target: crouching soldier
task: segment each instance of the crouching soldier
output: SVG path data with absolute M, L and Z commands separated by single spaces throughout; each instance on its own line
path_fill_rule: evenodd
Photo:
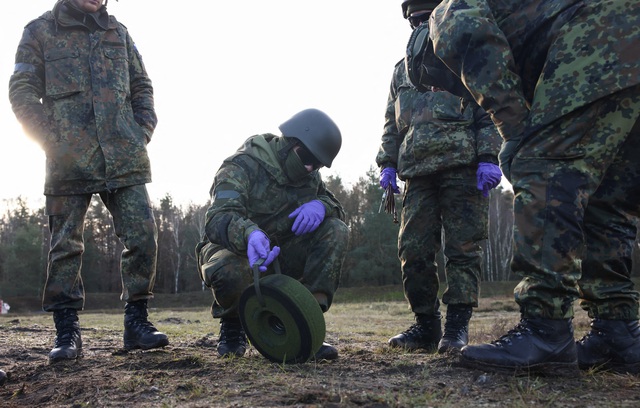
M 325 166 L 329 168 L 340 149 L 342 140 L 338 126 L 324 113 L 315 109 L 306 109 L 296 114 L 279 127 L 282 135 L 264 134 L 249 137 L 239 150 L 225 160 L 217 172 L 211 190 L 211 203 L 206 214 L 204 237 L 196 249 L 201 277 L 213 294 L 212 316 L 220 319 L 220 332 L 217 350 L 220 356 L 243 356 L 247 347 L 247 338 L 238 316 L 239 295 L 252 283 L 251 269 L 256 262 L 261 261 L 260 272 L 273 274 L 273 262 L 277 256 L 282 273 L 298 280 L 311 292 L 324 312 L 329 309 L 338 286 L 349 237 L 342 205 L 326 187 L 318 170 Z M 338 357 L 338 349 L 324 342 L 314 358 L 331 360 Z

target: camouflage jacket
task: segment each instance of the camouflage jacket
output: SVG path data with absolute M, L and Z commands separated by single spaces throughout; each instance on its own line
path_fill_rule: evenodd
M 387 104 L 382 142 L 376 160 L 377 164 L 382 167 L 395 167 L 401 179 L 427 175 L 462 166 L 476 166 L 479 161 L 489 161 L 497 164 L 497 157 L 502 141 L 489 115 L 474 102 L 468 102 L 445 91 L 435 89 L 430 92 L 421 93 L 411 86 L 406 75 L 404 60 L 395 66 Z
M 633 0 L 613 0 L 609 1 L 585 0 L 443 0 L 432 14 L 429 28 L 435 54 L 457 75 L 462 78 L 480 105 L 493 116 L 501 135 L 507 140 L 530 133 L 563 115 L 576 110 L 602 97 L 640 83 L 640 65 L 637 58 L 640 45 L 640 2 Z
M 60 195 L 88 193 L 151 182 L 150 164 L 146 148 L 157 122 L 154 109 L 153 88 L 142 61 L 126 28 L 110 15 L 107 31 L 97 30 L 93 32 L 61 10 L 56 20 L 51 10 L 26 26 L 16 54 L 15 69 L 9 84 L 9 95 L 14 113 L 28 135 L 41 145 L 47 156 L 45 194 Z
M 248 235 L 255 230 L 260 229 L 268 235 L 273 245 L 293 237 L 291 230 L 295 218 L 288 218 L 289 214 L 301 205 L 315 199 L 319 200 L 325 205 L 326 217 L 336 217 L 344 221 L 345 215 L 342 206 L 335 197 L 326 187 L 318 171 L 314 171 L 300 181 L 293 184 L 286 176 L 270 142 L 278 136 L 270 134 L 251 136 L 236 153 L 225 160 L 216 174 L 211 190 L 211 203 L 206 214 L 205 235 L 197 250 L 201 248 L 208 242 L 219 245 L 237 254 L 246 253 Z

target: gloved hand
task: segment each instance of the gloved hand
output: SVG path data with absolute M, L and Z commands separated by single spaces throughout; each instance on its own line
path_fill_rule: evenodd
M 264 262 L 259 267 L 260 272 L 264 272 L 267 270 L 267 266 L 273 262 L 280 252 L 280 248 L 276 245 L 271 250 L 269 240 L 265 233 L 259 230 L 255 230 L 249 234 L 247 248 L 247 255 L 250 267 L 253 268 L 254 264 L 264 258 Z
M 501 179 L 502 173 L 499 167 L 493 163 L 483 162 L 478 163 L 477 176 L 477 189 L 482 191 L 484 197 L 489 197 L 489 191 L 494 188 L 499 184 Z
M 396 169 L 392 167 L 386 167 L 381 171 L 380 176 L 380 185 L 385 191 L 390 184 L 394 193 L 401 193 L 397 185 L 396 178 Z
M 320 200 L 313 200 L 300 206 L 287 217 L 292 218 L 296 218 L 292 227 L 292 231 L 298 236 L 304 234 L 314 231 L 324 219 L 326 211 L 324 206 Z
M 518 146 L 520 142 L 520 139 L 511 139 L 513 140 L 504 141 L 502 144 L 501 149 L 499 153 L 499 157 L 500 167 L 506 179 L 511 183 L 511 177 L 510 170 L 511 164 L 518 150 Z

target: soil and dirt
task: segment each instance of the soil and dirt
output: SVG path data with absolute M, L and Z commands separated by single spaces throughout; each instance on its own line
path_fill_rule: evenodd
M 584 372 L 572 378 L 536 377 L 518 377 L 467 369 L 459 366 L 457 356 L 405 352 L 388 349 L 386 339 L 412 322 L 403 302 L 377 302 L 369 304 L 337 304 L 327 315 L 327 340 L 340 350 L 339 360 L 286 365 L 270 363 L 252 347 L 244 358 L 220 359 L 215 352 L 218 331 L 207 310 L 151 310 L 150 318 L 171 337 L 171 345 L 161 350 L 125 352 L 122 348 L 122 315 L 116 312 L 81 312 L 84 357 L 73 363 L 49 365 L 47 359 L 55 333 L 50 314 L 5 315 L 0 318 L 0 368 L 7 372 L 8 380 L 0 389 L 0 406 L 59 407 L 250 407 L 468 407 L 635 407 L 640 406 L 640 377 L 599 372 Z M 495 310 L 485 302 L 474 315 L 471 333 L 473 341 L 489 341 L 497 332 L 501 334 L 518 319 L 515 310 Z M 587 322 L 583 321 L 577 326 L 584 332 Z

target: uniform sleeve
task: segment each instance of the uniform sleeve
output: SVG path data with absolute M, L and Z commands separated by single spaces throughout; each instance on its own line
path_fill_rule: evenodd
M 341 204 L 330 190 L 327 189 L 325 184 L 322 180 L 319 185 L 318 194 L 318 199 L 322 202 L 325 207 L 326 211 L 326 217 L 331 217 L 340 219 L 344 222 L 346 219 L 346 215 L 344 210 Z
M 498 26 L 488 5 L 485 0 L 445 0 L 433 11 L 430 23 L 430 33 L 435 53 L 454 73 L 460 77 L 475 99 L 491 116 L 504 140 L 519 139 L 524 131 L 524 121 L 528 117 L 529 111 L 523 92 L 521 79 L 516 72 L 514 59 L 508 41 Z
M 376 162 L 378 166 L 383 168 L 388 167 L 397 167 L 399 150 L 403 139 L 400 131 L 397 127 L 396 114 L 396 104 L 398 85 L 398 75 L 404 72 L 398 63 L 395 68 L 390 87 L 390 91 L 388 96 L 385 114 L 385 118 L 380 148 L 376 157 Z
M 129 67 L 131 98 L 131 104 L 135 120 L 145 131 L 147 137 L 147 141 L 150 141 L 155 128 L 157 124 L 157 117 L 154 107 L 154 96 L 152 82 L 147 73 L 140 54 L 135 46 L 133 40 L 127 32 L 127 41 L 128 53 L 130 57 Z
M 49 135 L 53 128 L 44 112 L 41 99 L 45 94 L 44 54 L 40 43 L 28 26 L 24 31 L 16 53 L 14 70 L 9 82 L 9 97 L 13 112 L 27 134 L 44 147 L 47 141 L 52 139 Z
M 472 102 L 474 106 L 474 120 L 477 145 L 477 152 L 479 161 L 498 164 L 498 156 L 502 142 L 502 139 L 495 125 L 489 116 L 483 108 Z
M 257 225 L 247 217 L 247 206 L 250 188 L 249 176 L 244 168 L 235 163 L 225 162 L 217 172 L 211 191 L 211 204 L 206 213 L 205 233 L 209 241 L 215 244 L 221 245 L 232 252 L 238 254 L 246 253 L 248 235 L 255 230 L 259 229 Z

